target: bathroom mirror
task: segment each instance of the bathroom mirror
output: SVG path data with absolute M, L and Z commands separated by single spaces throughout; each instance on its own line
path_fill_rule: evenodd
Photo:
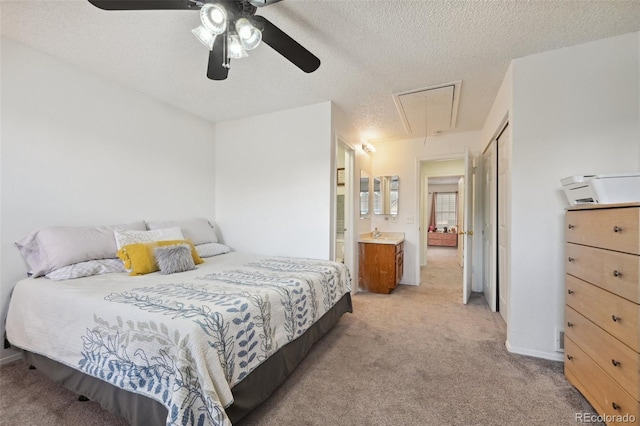
M 398 213 L 399 178 L 396 174 L 395 176 L 379 176 L 374 178 L 374 214 L 387 215 L 397 215 Z
M 361 169 L 360 176 L 360 218 L 363 219 L 369 218 L 370 201 L 369 203 L 370 195 L 369 183 L 370 179 L 368 173 Z

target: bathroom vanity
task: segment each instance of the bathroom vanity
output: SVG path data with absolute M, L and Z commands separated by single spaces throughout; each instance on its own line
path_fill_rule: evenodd
M 359 245 L 359 288 L 370 292 L 388 294 L 396 287 L 403 275 L 403 266 L 404 254 L 403 250 L 404 242 L 404 233 L 365 233 L 360 236 Z

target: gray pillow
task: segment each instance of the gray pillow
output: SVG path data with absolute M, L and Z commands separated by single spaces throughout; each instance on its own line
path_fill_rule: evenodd
M 191 251 L 191 248 L 185 244 L 159 247 L 154 250 L 155 257 L 161 274 L 171 274 L 195 269 L 195 265 Z
M 109 259 L 117 257 L 117 248 L 114 233 L 115 229 L 138 230 L 146 230 L 145 223 L 141 221 L 128 224 L 105 226 L 49 227 L 38 229 L 15 243 L 29 267 L 29 273 L 36 277 L 44 275 L 56 269 L 82 262 L 99 259 Z

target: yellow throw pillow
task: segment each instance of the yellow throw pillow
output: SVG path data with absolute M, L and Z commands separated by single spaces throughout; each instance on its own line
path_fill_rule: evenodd
M 191 253 L 195 264 L 201 264 L 203 261 L 198 254 L 192 242 L 188 240 L 170 240 L 168 241 L 160 241 L 148 243 L 139 243 L 129 244 L 125 246 L 118 251 L 118 256 L 124 263 L 126 269 L 131 270 L 130 276 L 142 275 L 158 271 L 159 270 L 154 253 L 154 249 L 158 247 L 168 246 L 182 244 L 188 244 L 191 249 Z

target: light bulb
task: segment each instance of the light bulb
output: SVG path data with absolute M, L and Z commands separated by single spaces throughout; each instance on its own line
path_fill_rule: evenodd
M 201 21 L 204 27 L 213 34 L 216 35 L 224 33 L 227 27 L 227 13 L 223 6 L 218 4 L 206 3 L 201 7 L 200 14 Z
M 239 18 L 235 23 L 235 27 L 241 43 L 245 50 L 252 50 L 256 48 L 261 42 L 262 34 L 260 30 L 251 24 L 249 20 L 245 18 Z
M 211 51 L 213 47 L 216 36 L 217 35 L 213 34 L 203 26 L 202 25 L 192 30 L 192 32 L 197 39 Z
M 232 59 L 237 59 L 249 56 L 243 47 L 237 34 L 229 33 L 227 40 L 227 56 Z

